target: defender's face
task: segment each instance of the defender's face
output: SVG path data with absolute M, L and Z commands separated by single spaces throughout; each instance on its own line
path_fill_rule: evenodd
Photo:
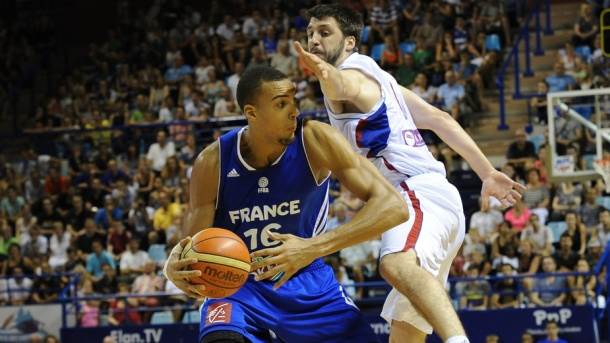
M 261 120 L 261 124 L 257 125 L 260 129 L 265 131 L 267 137 L 275 143 L 279 143 L 283 145 L 288 145 L 294 141 L 297 124 L 296 120 L 299 114 L 295 97 L 296 89 L 293 83 L 288 79 L 284 79 L 277 81 L 264 82 L 259 91 L 256 107 L 257 120 Z
M 307 28 L 308 46 L 308 50 L 330 64 L 335 65 L 335 64 L 345 49 L 345 38 L 336 20 L 331 17 L 325 17 L 321 19 L 313 18 L 312 17 Z

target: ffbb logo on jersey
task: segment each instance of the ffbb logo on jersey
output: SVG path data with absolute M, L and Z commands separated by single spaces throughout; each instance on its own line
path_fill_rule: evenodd
M 269 180 L 265 177 L 261 177 L 258 181 L 258 186 L 259 186 L 258 191 L 259 195 L 261 193 L 269 193 L 269 187 L 268 189 L 269 184 Z

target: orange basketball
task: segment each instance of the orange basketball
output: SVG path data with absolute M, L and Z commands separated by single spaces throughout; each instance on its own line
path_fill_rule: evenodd
M 183 251 L 182 258 L 194 258 L 199 261 L 190 265 L 190 269 L 195 270 L 200 270 L 203 274 L 199 277 L 191 279 L 191 283 L 205 285 L 205 296 L 212 298 L 223 298 L 231 295 L 238 291 L 246 281 L 250 270 L 250 261 L 249 250 L 241 238 L 229 230 L 217 228 L 209 228 L 199 232 L 192 237 L 191 243 L 186 246 Z

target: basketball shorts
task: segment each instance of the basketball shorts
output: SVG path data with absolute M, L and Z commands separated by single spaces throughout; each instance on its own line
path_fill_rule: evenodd
M 388 254 L 414 249 L 420 265 L 434 276 L 445 286 L 451 265 L 463 241 L 465 233 L 465 220 L 460 195 L 456 188 L 441 174 L 431 173 L 416 176 L 402 182 L 399 186 L 399 190 L 407 202 L 410 216 L 408 221 L 396 227 L 385 232 L 382 237 L 381 257 Z M 416 309 L 407 298 L 396 290 L 392 289 L 385 301 L 381 316 L 391 324 L 392 320 L 407 322 L 419 330 L 428 334 L 432 333 L 432 327 Z
M 205 335 L 218 330 L 226 330 L 238 332 L 254 343 L 271 342 L 271 330 L 278 340 L 289 343 L 312 342 L 361 342 L 365 343 L 378 341 L 369 324 L 365 320 L 361 312 L 346 294 L 335 278 L 332 268 L 320 260 L 316 260 L 311 264 L 302 270 L 277 290 L 273 290 L 273 283 L 268 281 L 255 281 L 252 276 L 238 292 L 227 298 L 206 300 L 201 309 L 200 342 Z

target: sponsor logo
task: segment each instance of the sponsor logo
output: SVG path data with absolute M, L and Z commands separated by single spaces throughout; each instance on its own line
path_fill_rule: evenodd
M 269 180 L 265 177 L 261 177 L 260 179 L 259 177 L 258 184 L 259 188 L 258 189 L 258 193 L 269 193 L 268 184 L 269 186 Z
M 420 147 L 426 145 L 426 144 L 423 138 L 417 129 L 413 129 L 415 130 L 404 130 L 402 133 L 403 138 L 406 144 L 413 147 Z
M 209 306 L 206 316 L 206 325 L 214 324 L 219 323 L 229 323 L 231 320 L 232 308 L 232 304 L 224 302 L 222 303 L 216 303 Z
M 161 342 L 162 337 L 163 329 L 147 328 L 149 329 L 144 329 L 142 333 L 132 333 L 121 330 L 112 330 L 109 335 L 112 337 L 114 342 L 121 343 L 157 343 Z
M 232 169 L 227 175 L 227 177 L 232 178 L 238 177 L 240 176 L 238 172 L 234 169 Z
M 206 275 L 213 277 L 220 280 L 223 280 L 231 282 L 243 282 L 245 277 L 243 274 L 236 274 L 229 270 L 230 271 L 221 271 L 207 265 L 203 271 L 203 274 Z
M 556 322 L 560 325 L 565 325 L 570 318 L 572 317 L 572 313 L 571 309 L 567 308 L 561 308 L 560 310 L 554 311 L 540 310 L 536 310 L 532 313 L 535 319 L 536 325 L 538 326 L 542 325 L 545 321 L 552 321 Z

